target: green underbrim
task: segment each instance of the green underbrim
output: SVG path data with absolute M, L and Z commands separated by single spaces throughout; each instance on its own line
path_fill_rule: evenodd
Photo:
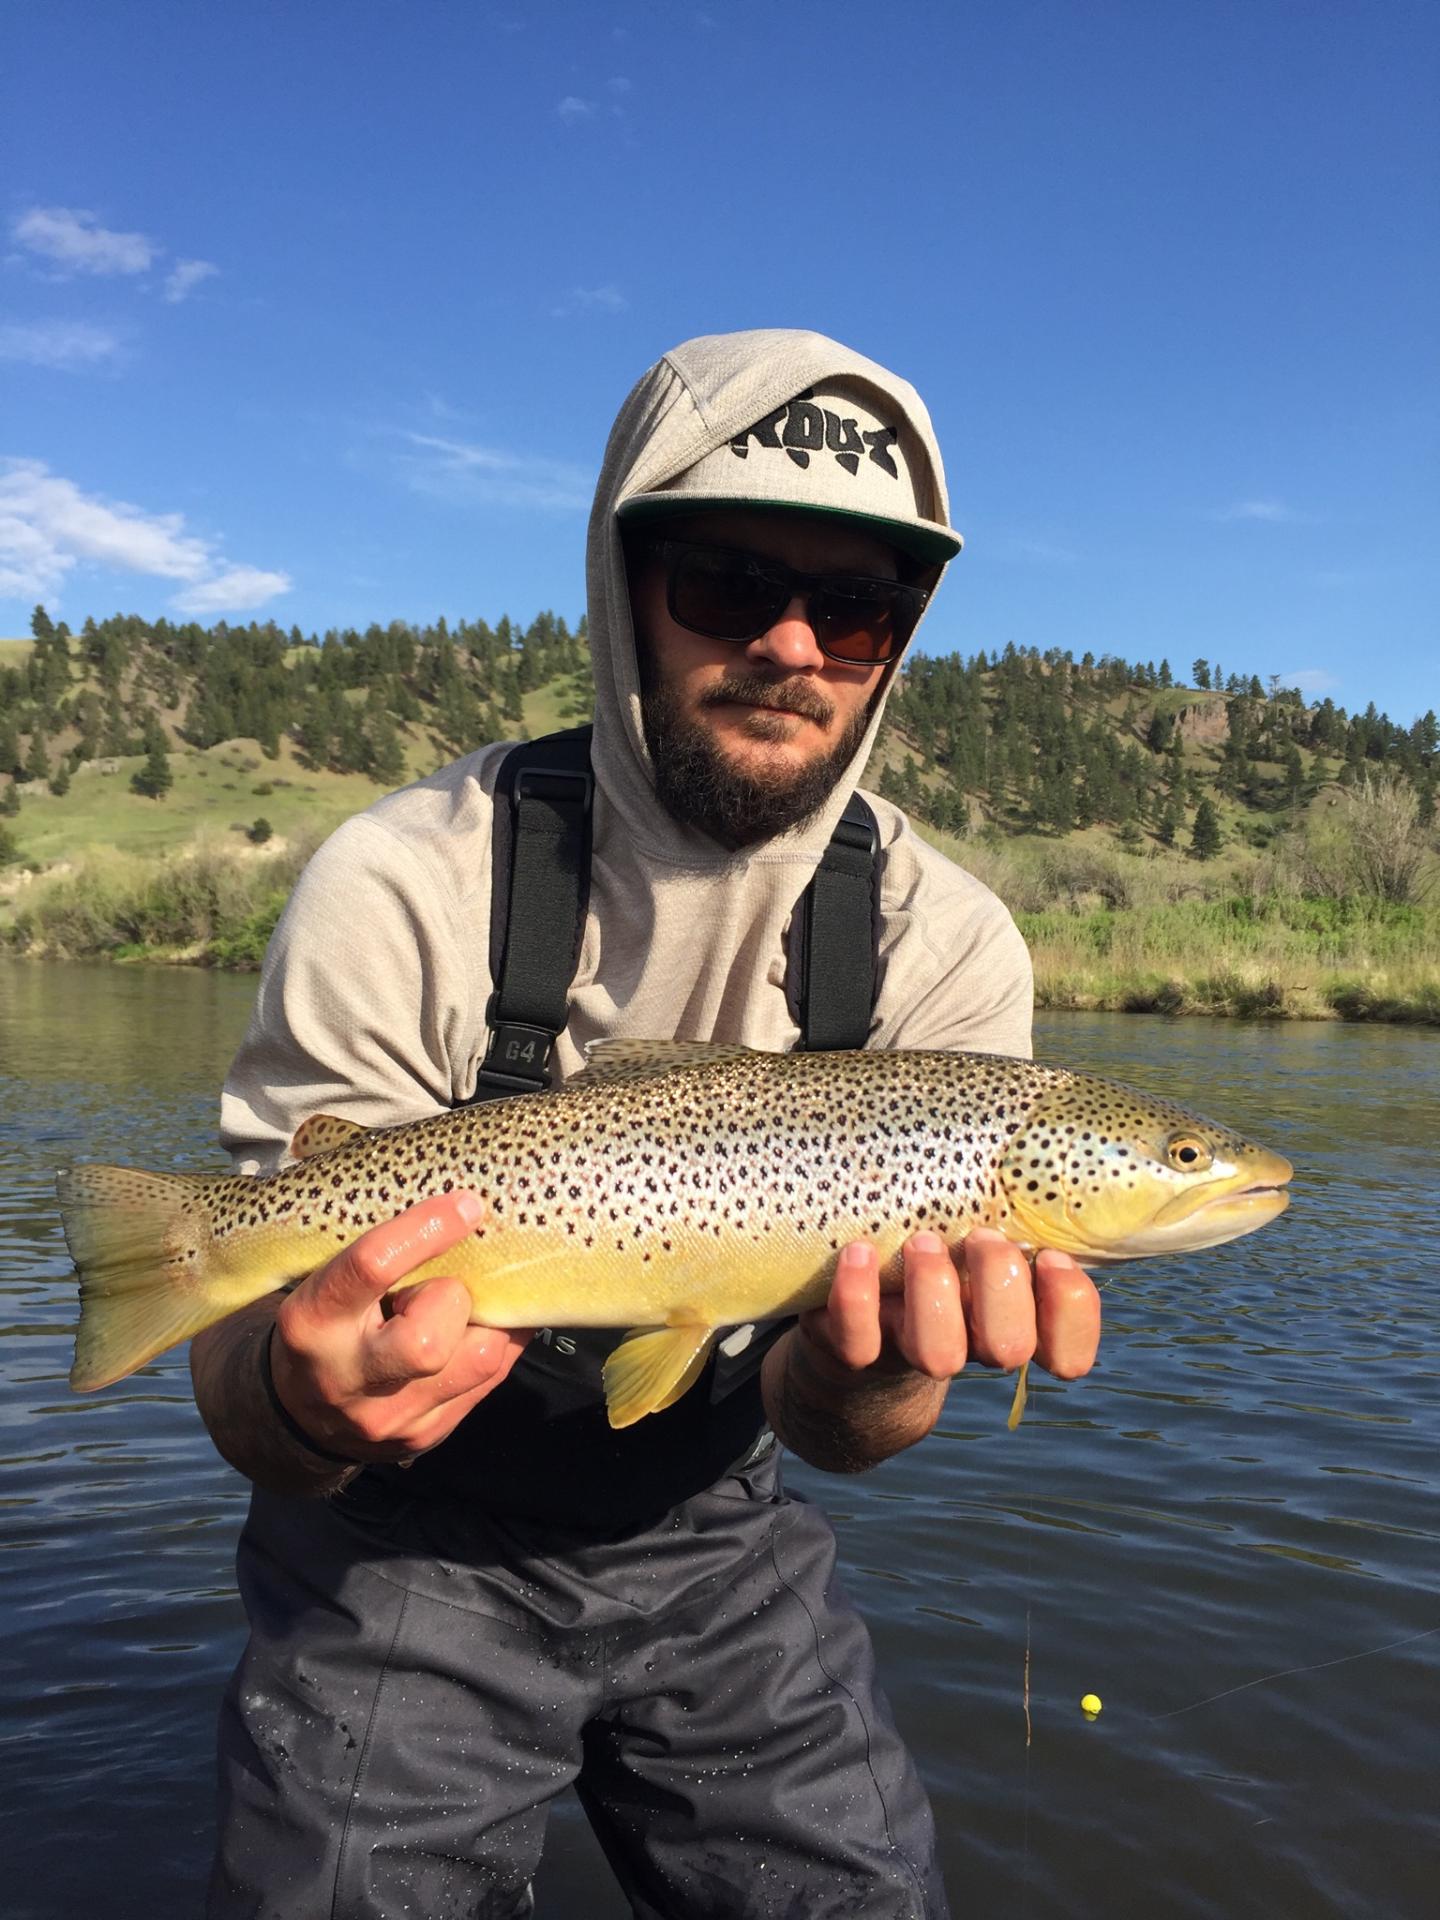
M 749 497 L 716 498 L 693 495 L 657 493 L 636 495 L 619 507 L 616 518 L 625 523 L 638 523 L 729 510 L 792 513 L 814 518 L 835 518 L 868 528 L 902 552 L 929 564 L 944 565 L 962 549 L 962 537 L 943 529 L 830 507 Z

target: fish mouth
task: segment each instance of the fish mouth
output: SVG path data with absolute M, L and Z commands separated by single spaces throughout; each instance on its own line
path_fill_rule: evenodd
M 1265 1153 L 1258 1164 L 1247 1167 L 1240 1177 L 1244 1182 L 1175 1195 L 1153 1217 L 1147 1229 L 1131 1243 L 1135 1252 L 1175 1253 L 1199 1251 L 1252 1233 L 1287 1210 L 1291 1197 L 1286 1185 L 1294 1173 L 1291 1164 L 1279 1155 Z
M 1227 1182 L 1177 1193 L 1153 1216 L 1151 1227 L 1160 1228 L 1202 1218 L 1217 1222 L 1222 1215 L 1239 1219 L 1255 1215 L 1257 1225 L 1285 1211 L 1290 1197 L 1286 1189 L 1293 1174 L 1293 1164 L 1279 1155 L 1264 1151 Z

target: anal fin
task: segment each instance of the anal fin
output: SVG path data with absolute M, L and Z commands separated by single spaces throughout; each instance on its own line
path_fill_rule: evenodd
M 668 1408 L 695 1382 L 706 1361 L 717 1330 L 707 1325 L 688 1324 L 658 1329 L 632 1331 L 612 1352 L 604 1365 L 603 1378 L 610 1427 L 617 1429 L 632 1425 L 645 1416 Z

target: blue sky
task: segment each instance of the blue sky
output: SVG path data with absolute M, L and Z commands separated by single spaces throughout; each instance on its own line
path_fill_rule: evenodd
M 1404 721 L 1439 701 L 1440 9 L 1385 0 L 990 0 L 990 5 L 714 0 L 704 5 L 253 0 L 244 6 L 46 0 L 0 20 L 0 633 L 23 633 L 36 598 L 72 621 L 121 609 L 331 625 L 582 608 L 585 509 L 611 417 L 638 372 L 688 335 L 756 324 L 819 327 L 909 376 L 929 402 L 948 462 L 954 520 L 968 540 L 924 631 L 931 649 L 1051 645 L 1270 673 Z

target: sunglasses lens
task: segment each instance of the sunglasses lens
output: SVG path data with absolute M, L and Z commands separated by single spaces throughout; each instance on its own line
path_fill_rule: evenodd
M 712 637 L 737 640 L 753 639 L 777 617 L 785 603 L 785 589 L 745 557 L 720 550 L 690 549 L 676 563 L 671 580 L 671 604 L 674 617 L 684 625 Z
M 921 590 L 889 580 L 833 575 L 817 579 L 738 551 L 676 544 L 669 551 L 669 605 L 672 616 L 683 626 L 710 637 L 739 642 L 754 640 L 777 621 L 796 592 L 804 590 L 809 615 L 820 649 L 832 659 L 859 664 L 884 663 L 895 657 L 910 638 L 927 597 Z
M 905 641 L 913 624 L 913 617 L 907 626 L 898 597 L 906 594 L 904 588 L 890 589 L 886 583 L 858 580 L 828 584 L 814 595 L 810 608 L 818 642 L 826 653 L 843 660 L 870 663 L 886 661 Z

